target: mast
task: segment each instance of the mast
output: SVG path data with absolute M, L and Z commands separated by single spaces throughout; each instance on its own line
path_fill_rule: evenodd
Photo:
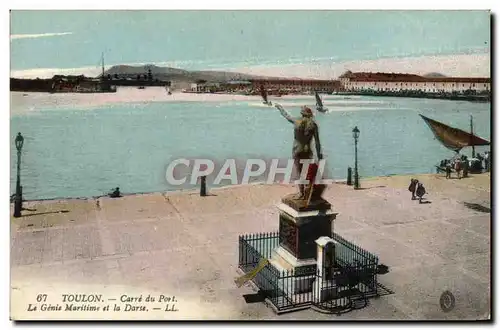
M 471 114 L 470 117 L 470 125 L 471 139 L 472 141 L 473 131 L 473 118 Z M 472 158 L 476 157 L 475 156 L 475 147 L 473 143 L 472 145 Z
M 104 65 L 104 52 L 102 52 L 101 60 L 102 66 L 102 79 L 104 79 L 105 70 Z

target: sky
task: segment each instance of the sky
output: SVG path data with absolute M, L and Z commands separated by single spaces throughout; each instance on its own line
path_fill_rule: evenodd
M 489 73 L 490 15 L 487 11 L 343 11 L 11 11 L 11 72 L 42 72 L 48 69 L 99 68 L 101 55 L 104 51 L 106 65 L 144 63 L 155 63 L 188 69 L 241 69 L 248 72 L 254 69 L 305 66 L 328 65 L 348 61 L 371 61 L 392 58 L 430 56 L 449 56 L 460 54 L 487 56 L 487 68 Z

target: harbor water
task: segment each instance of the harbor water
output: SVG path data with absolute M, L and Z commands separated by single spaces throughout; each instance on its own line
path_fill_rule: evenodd
M 14 142 L 16 133 L 21 131 L 25 139 L 22 153 L 21 174 L 24 198 L 28 200 L 70 197 L 86 197 L 104 195 L 117 185 L 123 193 L 157 192 L 175 189 L 165 180 L 165 170 L 171 160 L 181 158 L 207 158 L 221 162 L 229 158 L 239 159 L 258 158 L 290 158 L 293 139 L 293 126 L 281 117 L 276 108 L 263 105 L 259 99 L 247 101 L 193 102 L 163 102 L 117 103 L 89 108 L 74 106 L 49 106 L 34 112 L 11 112 L 11 194 L 15 191 L 17 157 Z M 330 113 L 316 115 L 329 178 L 345 180 L 348 166 L 354 167 L 354 140 L 351 132 L 355 125 L 359 128 L 358 159 L 360 177 L 435 172 L 435 165 L 442 159 L 451 157 L 454 153 L 441 145 L 435 138 L 419 114 L 468 131 L 470 127 L 470 115 L 473 115 L 474 133 L 490 141 L 490 103 L 476 103 L 456 101 L 382 97 L 342 96 L 328 95 L 323 98 Z M 313 107 L 314 96 L 274 98 L 294 115 L 299 116 L 300 106 L 306 104 Z M 471 156 L 471 148 L 464 148 L 461 153 Z M 483 152 L 490 147 L 477 147 L 475 152 Z

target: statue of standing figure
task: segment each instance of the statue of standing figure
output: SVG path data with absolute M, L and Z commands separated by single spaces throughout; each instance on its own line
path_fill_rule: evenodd
M 292 156 L 294 160 L 294 166 L 299 176 L 302 171 L 303 165 L 300 160 L 314 160 L 313 151 L 311 144 L 314 139 L 316 154 L 318 161 L 323 158 L 319 136 L 319 129 L 317 124 L 314 120 L 312 110 L 304 105 L 301 109 L 301 118 L 294 118 L 279 104 L 275 104 L 275 106 L 280 112 L 284 118 L 294 125 L 294 140 L 292 152 Z M 299 194 L 295 197 L 298 199 L 307 199 L 305 184 L 299 184 Z

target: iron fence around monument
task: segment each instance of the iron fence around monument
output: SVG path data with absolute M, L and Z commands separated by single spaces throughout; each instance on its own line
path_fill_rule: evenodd
M 335 257 L 338 268 L 343 269 L 354 278 L 350 280 L 359 280 L 359 284 L 358 288 L 366 297 L 375 296 L 378 294 L 377 290 L 378 286 L 377 279 L 377 275 L 379 263 L 379 258 L 375 255 L 351 242 L 348 241 L 337 233 L 332 233 L 332 237 L 337 243 L 335 251 Z
M 316 307 L 324 311 L 339 312 L 355 308 L 355 302 L 360 300 L 365 302 L 368 297 L 377 295 L 377 279 L 378 257 L 348 241 L 336 233 L 332 233 L 332 238 L 337 242 L 335 250 L 335 263 L 333 267 L 321 271 L 314 266 L 300 269 L 300 271 L 284 270 L 279 269 L 269 262 L 256 275 L 252 280 L 253 284 L 259 289 L 259 294 L 271 304 L 278 313 L 286 312 L 303 308 Z M 239 236 L 239 269 L 245 273 L 251 272 L 263 259 L 270 260 L 273 256 L 273 252 L 279 245 L 279 232 L 274 232 L 243 235 Z M 328 278 L 324 276 L 325 272 L 330 272 Z

